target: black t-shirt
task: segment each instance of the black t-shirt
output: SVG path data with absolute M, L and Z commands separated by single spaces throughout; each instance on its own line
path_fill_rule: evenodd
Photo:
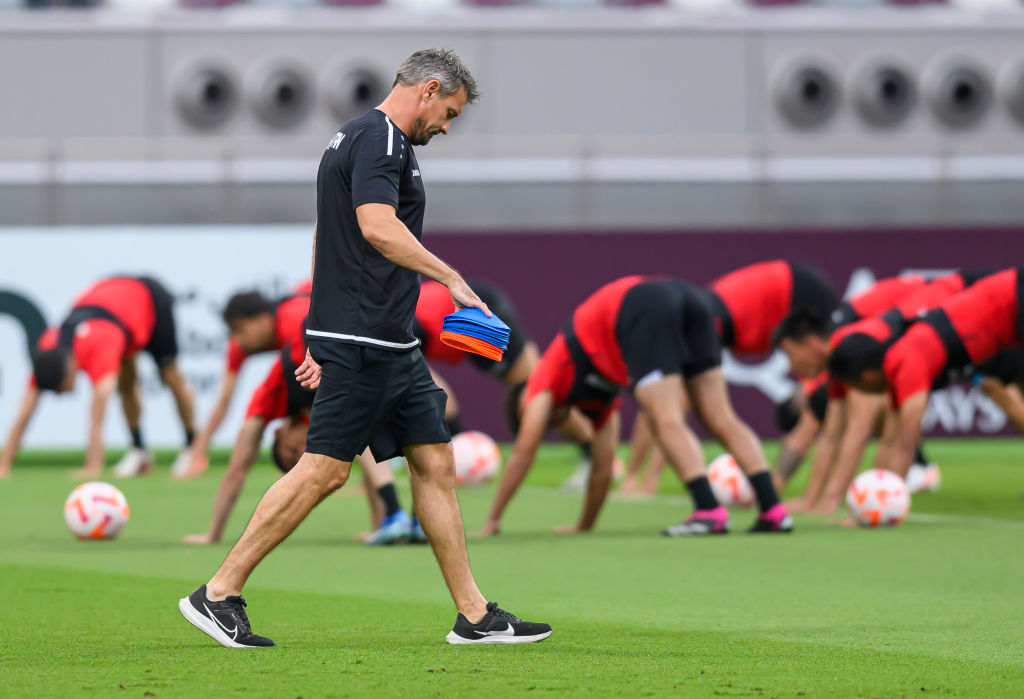
M 407 138 L 383 112 L 374 109 L 346 124 L 331 140 L 322 158 L 317 179 L 317 229 L 313 283 L 307 333 L 310 338 L 359 344 L 397 351 L 411 350 L 419 344 L 411 332 L 420 285 L 418 273 L 390 262 L 366 241 L 358 225 L 355 209 L 363 204 L 378 203 L 393 206 L 399 218 L 418 240 L 422 237 L 425 194 L 415 156 Z

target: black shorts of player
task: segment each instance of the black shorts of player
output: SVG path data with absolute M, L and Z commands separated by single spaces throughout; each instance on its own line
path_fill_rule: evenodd
M 160 369 L 164 369 L 176 361 L 179 351 L 176 333 L 176 324 L 173 310 L 174 296 L 158 281 L 149 277 L 140 277 L 136 279 L 147 287 L 153 300 L 155 311 L 155 326 L 150 340 L 144 349 L 151 355 Z
M 823 321 L 828 321 L 839 303 L 839 299 L 832 285 L 820 271 L 810 266 L 790 263 L 792 278 L 792 291 L 791 310 L 797 310 L 802 309 L 812 311 Z
M 403 448 L 412 445 L 450 442 L 451 437 L 444 419 L 447 396 L 434 382 L 420 349 L 396 352 L 360 345 L 329 341 L 309 341 L 310 354 L 322 367 L 321 380 L 312 406 L 305 451 L 350 462 L 368 446 L 376 459 L 381 461 L 402 455 Z
M 500 363 L 480 355 L 470 353 L 469 358 L 476 367 L 500 379 L 504 379 L 511 370 L 521 355 L 525 346 L 533 340 L 526 331 L 513 304 L 503 291 L 489 282 L 470 280 L 469 285 L 496 316 L 510 327 L 509 343 Z
M 689 378 L 720 366 L 722 351 L 711 308 L 699 290 L 682 281 L 666 280 L 640 283 L 629 290 L 623 300 L 616 323 L 616 335 L 632 384 L 636 385 L 668 375 L 681 373 L 684 378 Z

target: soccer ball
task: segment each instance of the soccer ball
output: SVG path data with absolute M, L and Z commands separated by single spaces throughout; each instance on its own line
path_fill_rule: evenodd
M 716 457 L 708 467 L 708 476 L 714 495 L 721 505 L 729 507 L 750 507 L 754 502 L 754 493 L 752 487 L 733 456 L 727 453 Z
M 67 525 L 72 533 L 81 540 L 92 539 L 114 539 L 122 530 L 129 518 L 129 507 L 123 494 L 115 486 L 102 482 L 88 482 L 76 487 L 67 498 L 64 505 L 64 517 Z
M 910 508 L 910 494 L 903 480 L 893 472 L 881 469 L 872 469 L 859 474 L 847 491 L 846 501 L 852 515 L 860 525 L 868 527 L 891 526 L 901 523 L 907 516 Z
M 456 485 L 481 485 L 490 481 L 497 473 L 501 465 L 501 456 L 497 444 L 487 435 L 478 431 L 469 431 L 460 433 L 452 438 L 454 454 Z

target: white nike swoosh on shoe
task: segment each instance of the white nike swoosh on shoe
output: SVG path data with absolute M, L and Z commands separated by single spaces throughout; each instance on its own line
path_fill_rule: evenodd
M 211 612 L 205 603 L 203 605 L 209 617 L 222 629 L 229 634 L 233 634 L 232 640 L 237 640 L 238 630 L 237 624 L 233 630 L 228 630 L 217 618 L 215 614 Z
M 497 631 L 484 631 L 474 630 L 474 632 L 481 636 L 515 636 L 514 631 L 512 625 L 508 624 L 506 629 L 501 630 Z

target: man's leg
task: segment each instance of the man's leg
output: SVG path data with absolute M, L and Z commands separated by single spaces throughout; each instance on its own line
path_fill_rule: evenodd
M 114 467 L 114 474 L 119 477 L 130 477 L 151 470 L 154 464 L 154 458 L 146 449 L 142 436 L 140 423 L 142 408 L 142 397 L 137 382 L 136 359 L 133 355 L 122 360 L 118 380 L 118 391 L 121 401 L 122 408 L 131 436 L 132 448 L 127 451 Z
M 347 481 L 352 462 L 344 462 L 324 455 L 304 453 L 296 466 L 273 485 L 262 498 L 244 532 L 207 586 L 207 598 L 214 601 L 221 600 L 230 595 L 239 595 L 246 581 L 258 563 L 296 528 L 316 505 Z
M 672 374 L 636 387 L 635 395 L 648 418 L 657 445 L 682 481 L 694 502 L 695 512 L 683 522 L 664 529 L 663 534 L 669 536 L 688 536 L 726 533 L 729 529 L 728 514 L 716 499 L 705 471 L 705 463 L 702 448 L 696 436 L 685 422 L 686 407 L 682 379 L 679 374 Z
M 663 451 L 668 461 L 684 483 L 705 475 L 705 465 L 702 449 L 696 436 L 685 423 L 685 396 L 681 375 L 673 374 L 636 388 L 634 394 L 647 417 L 657 444 Z
M 785 507 L 781 505 L 761 443 L 754 432 L 736 414 L 732 407 L 723 373 L 721 368 L 713 368 L 687 379 L 687 389 L 696 413 L 702 422 L 733 456 L 747 477 L 755 493 L 761 514 L 751 531 L 789 531 L 792 527 L 792 519 Z
M 411 445 L 403 450 L 410 466 L 411 484 L 416 513 L 436 557 L 457 609 L 473 624 L 480 622 L 487 612 L 487 602 L 477 587 L 469 563 L 462 517 L 455 491 L 454 460 L 450 443 Z
M 186 446 L 190 446 L 194 436 L 194 396 L 190 385 L 175 363 L 171 363 L 160 370 L 161 381 L 172 391 L 176 406 L 186 437 Z
M 687 389 L 697 415 L 701 421 L 715 437 L 733 456 L 744 472 L 749 476 L 768 470 L 768 463 L 759 440 L 756 435 L 736 414 L 731 405 L 724 376 L 720 368 L 714 368 L 687 379 Z

